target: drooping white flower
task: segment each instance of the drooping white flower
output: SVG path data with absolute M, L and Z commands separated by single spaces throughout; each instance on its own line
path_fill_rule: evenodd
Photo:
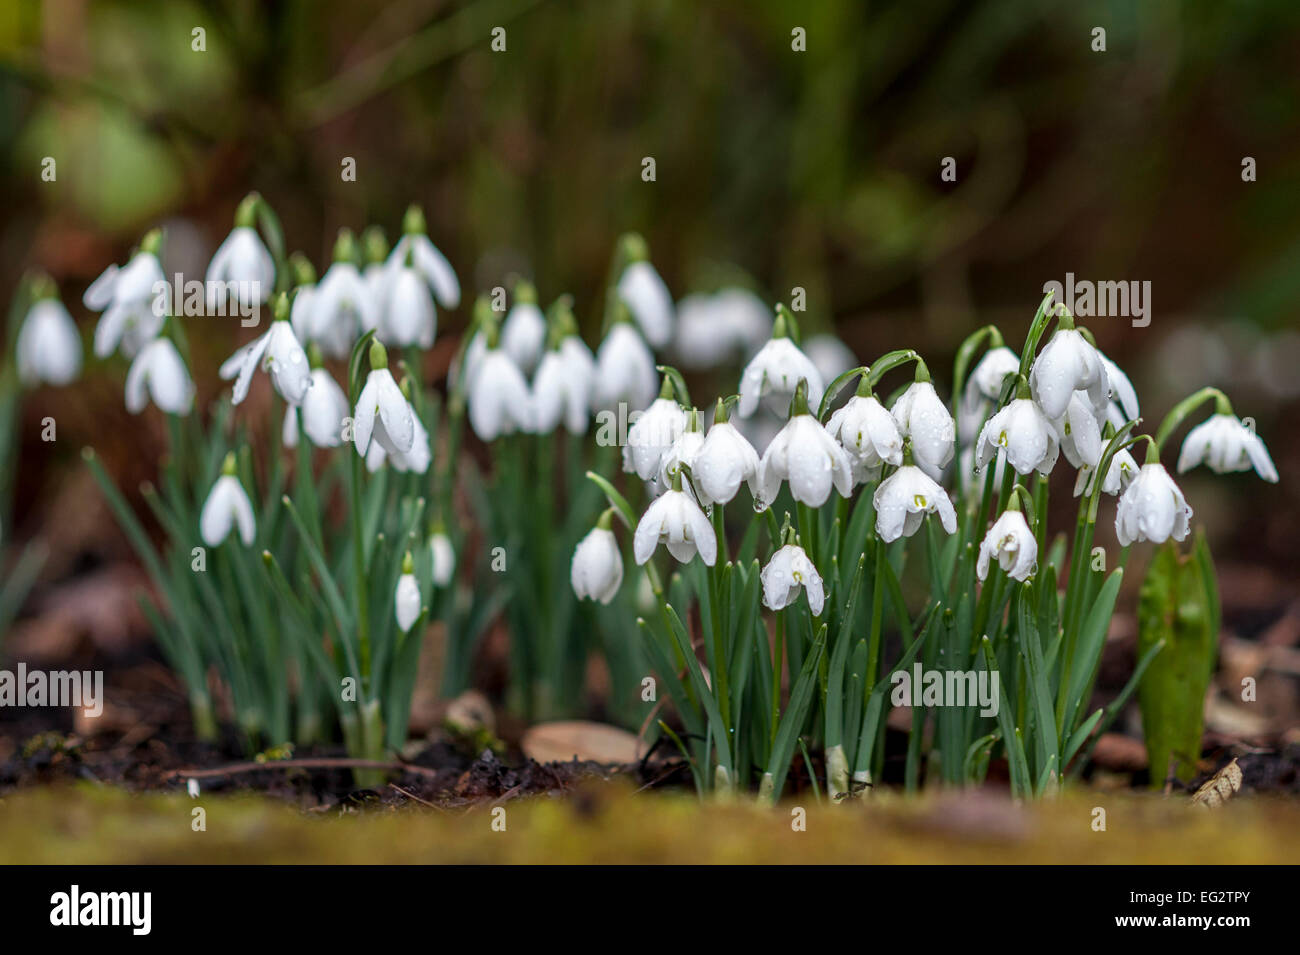
M 617 542 L 605 516 L 602 521 L 587 534 L 577 545 L 572 558 L 570 581 L 575 594 L 579 599 L 590 599 L 605 605 L 611 603 L 617 594 L 623 580 L 623 562 Z
M 202 538 L 209 547 L 217 547 L 227 538 L 233 527 L 237 526 L 240 538 L 246 547 L 253 543 L 256 527 L 252 503 L 235 473 L 235 457 L 232 451 L 225 459 L 222 475 L 216 480 L 205 502 L 200 515 L 200 529 Z
M 1193 428 L 1185 439 L 1178 459 L 1177 470 L 1180 474 L 1203 463 L 1219 474 L 1254 469 L 1264 480 L 1275 483 L 1279 480 L 1278 472 L 1263 442 L 1252 428 L 1246 426 L 1235 414 L 1220 412 Z
M 749 417 L 757 410 L 760 400 L 765 400 L 773 410 L 784 414 L 800 380 L 807 380 L 808 403 L 814 407 L 820 404 L 824 391 L 824 381 L 813 363 L 785 333 L 785 321 L 779 315 L 773 331 L 774 337 L 767 342 L 747 365 L 742 375 L 737 411 L 743 417 Z
M 610 409 L 624 401 L 631 411 L 643 409 L 653 401 L 658 390 L 658 376 L 654 359 L 645 341 L 632 325 L 626 322 L 615 322 L 597 350 L 595 379 L 593 389 L 594 406 Z
M 380 315 L 376 335 L 387 345 L 403 347 L 415 345 L 421 348 L 431 348 L 436 334 L 437 318 L 434 299 L 427 280 L 412 265 L 404 264 L 394 271 L 380 265 L 378 273 L 383 283 L 379 290 L 379 297 L 375 298 L 375 285 L 371 290 L 372 299 L 379 303 Z
M 754 448 L 729 420 L 719 420 L 720 414 L 715 411 L 715 422 L 710 428 L 691 465 L 695 489 L 702 504 L 728 503 L 735 497 L 742 482 L 749 483 L 751 494 L 757 498 L 759 458 Z
M 1171 537 L 1177 541 L 1182 541 L 1188 533 L 1192 511 L 1181 491 L 1161 464 L 1154 462 L 1145 464 L 1119 498 L 1116 517 L 1116 534 L 1121 546 L 1128 546 L 1136 541 L 1149 540 L 1159 545 Z
M 342 424 L 351 411 L 347 397 L 328 371 L 318 367 L 310 372 L 310 386 L 307 390 L 301 405 L 302 429 L 312 444 L 318 447 L 336 447 L 342 443 Z M 299 409 L 291 405 L 286 410 L 283 428 L 283 443 L 290 448 L 297 447 Z
M 677 302 L 677 318 L 673 350 L 678 366 L 693 369 L 710 368 L 751 356 L 771 336 L 772 312 L 757 295 L 743 288 L 726 288 L 714 294 L 691 294 Z
M 156 230 L 145 237 L 140 248 L 124 268 L 112 264 L 87 288 L 82 301 L 88 309 L 103 312 L 94 335 L 94 353 L 101 358 L 106 358 L 120 346 L 125 357 L 134 357 L 146 343 L 154 339 L 160 332 L 168 310 L 167 284 L 157 253 L 162 235 Z
M 903 536 L 911 536 L 919 529 L 925 514 L 937 513 L 945 531 L 950 534 L 956 532 L 956 517 L 954 508 L 945 491 L 918 466 L 905 464 L 883 481 L 877 488 L 873 497 L 877 518 L 876 523 L 877 531 L 882 541 L 889 543 Z
M 591 396 L 595 377 L 595 360 L 585 343 L 574 333 L 561 340 L 559 348 L 547 350 L 538 365 L 533 382 L 533 398 L 537 432 L 550 433 L 563 421 L 571 434 L 584 434 L 588 425 Z
M 527 382 L 519 368 L 501 348 L 489 347 L 474 374 L 473 382 L 468 393 L 468 410 L 470 422 L 476 434 L 484 441 L 491 441 L 502 435 L 519 431 L 528 432 L 534 429 L 532 398 Z
M 639 522 L 634 534 L 633 549 L 636 563 L 641 566 L 648 561 L 659 543 L 663 541 L 674 558 L 683 563 L 688 562 L 698 553 L 706 565 L 713 566 L 717 557 L 717 539 L 712 526 L 700 507 L 687 492 L 674 488 L 666 491 L 651 503 Z
M 962 444 L 974 442 L 988 414 L 1000 400 L 1003 386 L 1007 377 L 1016 375 L 1019 371 L 1019 358 L 1014 351 L 1002 344 L 986 351 L 967 378 L 958 408 L 958 435 Z
M 782 481 L 788 481 L 791 492 L 796 501 L 818 508 L 826 502 L 833 486 L 844 497 L 850 496 L 854 485 L 853 467 L 849 455 L 811 414 L 799 413 L 792 417 L 768 446 L 760 460 L 758 471 L 759 499 L 763 507 L 769 506 L 778 494 Z
M 1093 408 L 1099 412 L 1105 410 L 1110 394 L 1110 386 L 1100 352 L 1074 327 L 1060 327 L 1038 355 L 1032 366 L 1029 381 L 1033 396 L 1049 419 L 1058 419 L 1064 415 L 1074 391 L 1086 391 Z
M 687 414 L 670 395 L 672 385 L 666 380 L 661 395 L 643 412 L 639 414 L 629 428 L 623 452 L 623 470 L 628 473 L 635 473 L 643 480 L 650 480 L 659 474 L 661 461 L 664 455 L 686 428 Z
M 1139 468 L 1133 456 L 1125 449 L 1117 451 L 1112 457 L 1102 488 L 1103 493 L 1114 495 L 1121 493 L 1137 475 Z M 1078 469 L 1073 496 L 1078 497 L 1086 493 L 1090 495 L 1094 489 L 1095 479 L 1095 466 L 1084 465 Z
M 409 253 L 415 268 L 424 276 L 431 287 L 439 305 L 448 310 L 455 309 L 459 305 L 461 292 L 456 273 L 444 255 L 428 238 L 423 210 L 413 205 L 407 209 L 403 224 L 403 235 L 394 246 L 388 258 L 388 266 L 394 270 L 406 261 Z
M 820 616 L 824 607 L 824 593 L 823 582 L 815 566 L 802 547 L 795 544 L 786 544 L 774 553 L 768 563 L 761 571 L 760 578 L 763 588 L 763 602 L 769 609 L 780 610 L 794 603 L 801 588 L 806 591 L 813 616 Z
M 537 303 L 537 293 L 531 283 L 521 281 L 515 285 L 514 301 L 507 315 L 500 334 L 501 347 L 515 362 L 525 374 L 531 374 L 536 367 L 544 349 L 547 336 L 547 323 L 545 315 Z
M 1127 375 L 1111 360 L 1105 355 L 1097 351 L 1106 372 L 1106 376 L 1110 391 L 1110 400 L 1107 407 L 1107 416 L 1117 429 L 1122 428 L 1124 424 L 1139 417 L 1140 409 L 1136 391 Z
M 407 453 L 412 449 L 415 438 L 415 417 L 409 404 L 387 367 L 387 355 L 383 345 L 373 341 L 370 350 L 371 370 L 358 397 L 354 415 L 353 428 L 354 443 L 358 453 L 364 457 L 369 450 L 372 438 L 377 441 L 387 454 Z
M 262 200 L 255 193 L 242 201 L 236 213 L 235 226 L 216 251 L 208 267 L 205 278 L 206 301 L 209 312 L 215 311 L 224 304 L 227 296 L 233 297 L 242 310 L 266 302 L 274 288 L 275 278 L 275 262 L 256 230 L 256 204 Z
M 23 385 L 31 387 L 43 382 L 54 385 L 68 385 L 78 377 L 82 364 L 82 343 L 75 323 L 64 305 L 56 297 L 44 297 L 33 303 L 22 322 L 15 346 L 17 371 Z
M 317 343 L 326 354 L 336 358 L 347 358 L 358 334 L 378 327 L 378 311 L 370 289 L 358 269 L 356 242 L 349 230 L 342 229 L 336 242 L 333 261 L 319 282 L 312 297 L 307 340 Z
M 404 633 L 409 632 L 419 618 L 421 611 L 421 596 L 418 583 L 414 575 L 414 563 L 409 551 L 403 558 L 402 572 L 395 589 L 394 605 L 396 621 L 400 630 Z
M 150 399 L 161 410 L 169 414 L 182 415 L 188 414 L 192 407 L 195 394 L 195 387 L 182 358 L 169 338 L 157 338 L 145 344 L 132 361 L 125 380 L 125 401 L 127 409 L 134 415 L 143 411 Z
M 865 480 L 873 480 L 885 463 L 897 466 L 902 464 L 903 437 L 892 414 L 872 395 L 856 394 L 830 417 L 827 428 L 832 437 L 836 438 L 853 459 L 858 476 Z
M 1083 392 L 1075 392 L 1067 406 L 1065 414 L 1053 424 L 1058 436 L 1061 448 L 1071 465 L 1077 468 L 1094 467 L 1099 463 L 1103 445 L 1100 423 Z
M 916 464 L 937 480 L 954 455 L 956 428 L 954 420 L 929 380 L 913 382 L 896 401 L 890 411 L 902 437 L 910 438 Z
M 375 473 L 386 463 L 401 473 L 426 473 L 432 461 L 431 447 L 428 434 L 420 418 L 408 401 L 414 433 L 411 449 L 405 452 L 400 451 L 390 452 L 377 441 L 372 442 L 366 456 L 366 467 L 370 473 Z
M 1059 454 L 1059 437 L 1051 422 L 1034 401 L 1028 398 L 1017 398 L 990 418 L 981 431 L 976 450 L 976 466 L 981 472 L 1000 451 L 1005 451 L 1006 458 L 1019 474 L 1027 474 L 1036 469 L 1044 474 L 1050 474 Z
M 445 587 L 451 582 L 455 568 L 455 551 L 450 537 L 443 530 L 436 530 L 430 536 L 428 544 L 431 557 L 431 575 L 434 585 L 440 587 Z
M 649 261 L 641 260 L 629 263 L 620 276 L 617 287 L 618 296 L 627 306 L 649 344 L 656 349 L 665 347 L 672 339 L 674 310 L 672 297 L 661 277 Z
M 977 563 L 977 576 L 983 582 L 987 577 L 991 560 L 996 560 L 1003 571 L 1012 578 L 1023 582 L 1034 572 L 1037 558 L 1037 542 L 1020 510 L 1010 510 L 1003 513 L 991 527 L 981 542 Z
M 271 322 L 270 328 L 255 340 L 241 347 L 219 367 L 219 376 L 224 380 L 235 379 L 232 396 L 232 404 L 237 405 L 244 401 L 249 391 L 253 375 L 259 368 L 267 371 L 276 390 L 291 406 L 301 405 L 312 383 L 311 369 L 306 354 L 293 332 L 291 322 L 280 318 Z M 287 305 L 276 304 L 281 312 L 287 312 Z

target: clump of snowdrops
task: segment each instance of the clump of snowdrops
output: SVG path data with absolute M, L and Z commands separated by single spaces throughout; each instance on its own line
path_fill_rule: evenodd
M 940 396 L 924 359 L 913 350 L 894 351 L 826 382 L 801 348 L 797 317 L 780 305 L 770 339 L 746 366 L 737 393 L 701 410 L 671 368 L 658 397 L 630 429 L 622 466 L 653 498 L 639 513 L 604 476 L 592 475 L 611 505 L 572 555 L 574 591 L 599 602 L 620 591 L 626 546 L 653 593 L 655 607 L 637 621 L 655 672 L 678 718 L 658 725 L 688 762 L 700 792 L 756 788 L 762 801 L 778 799 L 796 753 L 822 750 L 826 793 L 835 799 L 862 792 L 881 778 L 889 708 L 909 704 L 911 727 L 903 776 L 909 790 L 925 779 L 956 785 L 981 783 L 994 757 L 1004 757 L 1017 796 L 1049 793 L 1081 771 L 1096 740 L 1117 714 L 1167 641 L 1146 647 L 1122 693 L 1106 708 L 1087 711 L 1103 645 L 1132 545 L 1146 541 L 1170 549 L 1189 535 L 1193 511 L 1161 460 L 1165 444 L 1183 422 L 1210 401 L 1215 414 L 1186 434 L 1177 470 L 1204 464 L 1220 473 L 1253 469 L 1268 482 L 1278 478 L 1265 446 L 1216 388 L 1201 389 L 1170 411 L 1154 434 L 1143 433 L 1137 395 L 1127 376 L 1049 294 L 1033 318 L 1018 354 L 992 325 L 975 332 L 958 350 L 948 403 Z M 1061 466 L 1073 467 L 1077 517 L 1073 528 L 1048 531 L 1049 475 Z M 786 424 L 760 453 L 735 425 L 766 403 L 786 411 Z M 1109 562 L 1093 538 L 1098 520 L 1113 520 L 1120 553 Z M 1214 574 L 1202 536 L 1195 547 L 1204 574 Z M 925 593 L 918 606 L 904 597 L 909 579 Z M 992 688 L 993 699 L 975 702 L 976 686 Z M 907 678 L 939 675 L 909 690 Z M 621 544 L 614 526 L 621 521 L 629 533 Z

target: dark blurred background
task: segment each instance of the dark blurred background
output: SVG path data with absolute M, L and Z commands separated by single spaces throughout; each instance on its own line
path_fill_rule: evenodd
M 1228 600 L 1272 604 L 1293 598 L 1297 562 L 1300 381 L 1300 3 L 1209 0 L 1059 3 L 1042 0 L 864 2 L 527 0 L 352 2 L 6 0 L 0 12 L 0 132 L 5 213 L 0 248 L 0 289 L 9 297 L 23 268 L 49 270 L 88 337 L 93 320 L 79 304 L 83 288 L 155 223 L 168 226 L 167 270 L 198 278 L 245 192 L 259 188 L 281 214 L 289 242 L 323 268 L 337 228 L 382 224 L 393 238 L 408 202 L 424 203 L 431 232 L 470 290 L 496 285 L 510 269 L 535 276 L 544 301 L 570 290 L 590 341 L 596 334 L 612 242 L 628 228 L 645 233 L 656 265 L 679 298 L 728 263 L 751 275 L 771 302 L 808 289 L 807 330 L 834 330 L 865 362 L 896 346 L 922 349 L 944 385 L 955 346 L 979 324 L 998 322 L 1016 348 L 1048 280 L 1150 280 L 1151 325 L 1138 329 L 1120 317 L 1088 320 L 1102 348 L 1132 375 L 1149 422 L 1203 383 L 1225 387 L 1242 416 L 1254 416 L 1283 476 L 1281 484 L 1198 471 L 1182 481 L 1221 561 Z M 125 551 L 76 455 L 87 442 L 103 449 L 127 484 L 153 476 L 163 440 L 156 414 L 132 418 L 122 409 L 122 364 L 88 357 L 85 379 L 70 390 L 41 390 L 24 403 L 15 535 L 54 538 L 49 576 L 69 575 L 79 553 Z M 215 322 L 193 332 L 201 401 L 218 394 L 215 366 L 247 332 Z M 39 420 L 52 413 L 60 424 L 56 445 L 39 442 Z M 463 326 L 466 305 L 441 321 L 440 337 Z M 956 159 L 957 182 L 940 181 L 940 162 Z M 40 179 L 45 156 L 57 159 L 57 182 Z M 342 158 L 356 159 L 356 182 L 341 181 Z M 657 181 L 641 180 L 643 157 L 655 158 Z M 1243 157 L 1256 160 L 1257 182 L 1242 181 Z M 490 49 L 495 27 L 505 28 L 505 52 Z M 794 29 L 806 31 L 806 52 L 791 50 Z M 1093 51 L 1095 27 L 1106 30 L 1106 51 Z M 193 51 L 195 28 L 204 30 L 205 52 Z

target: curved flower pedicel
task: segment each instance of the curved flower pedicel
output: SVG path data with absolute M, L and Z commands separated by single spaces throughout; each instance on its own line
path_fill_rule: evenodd
M 611 603 L 617 594 L 623 579 L 623 565 L 621 553 L 611 527 L 613 510 L 607 510 L 601 516 L 597 524 L 577 545 L 572 558 L 570 579 L 575 595 L 580 599 L 590 599 L 605 605 Z
M 780 610 L 794 603 L 801 588 L 806 591 L 810 608 L 814 616 L 821 616 L 825 600 L 823 581 L 816 568 L 802 547 L 795 544 L 786 544 L 774 553 L 760 575 L 763 591 L 763 602 L 769 609 Z
M 125 405 L 133 415 L 142 412 L 150 400 L 162 411 L 176 415 L 187 415 L 193 406 L 195 387 L 183 360 L 172 342 L 166 338 L 158 338 L 144 345 L 132 361 L 125 382 Z
M 690 495 L 681 489 L 681 476 L 679 472 L 673 479 L 672 486 L 650 504 L 637 526 L 634 534 L 633 549 L 636 564 L 643 565 L 650 559 L 659 543 L 663 542 L 674 558 L 683 563 L 689 562 L 697 552 L 707 566 L 713 566 L 717 558 L 718 541 L 710 521 Z
M 53 282 L 43 275 L 32 282 L 33 302 L 23 320 L 15 345 L 15 358 L 19 378 L 24 386 L 31 387 L 43 382 L 53 385 L 68 385 L 78 377 L 82 364 L 82 344 L 76 325 L 68 311 L 57 297 Z
M 882 541 L 890 543 L 904 536 L 910 537 L 919 529 L 925 514 L 938 514 L 944 530 L 950 534 L 956 532 L 956 517 L 955 510 L 945 491 L 919 467 L 906 463 L 878 485 L 872 500 L 876 511 L 876 529 Z
M 1228 409 L 1220 411 L 1199 425 L 1190 430 L 1185 439 L 1177 462 L 1177 471 L 1181 474 L 1201 464 L 1220 474 L 1254 469 L 1260 477 L 1274 484 L 1280 479 L 1277 470 L 1261 438 Z
M 224 459 L 221 475 L 214 484 L 200 514 L 200 530 L 203 541 L 210 547 L 219 546 L 228 536 L 234 527 L 238 528 L 239 536 L 245 546 L 252 545 L 255 536 L 256 524 L 251 502 L 236 474 L 236 457 L 232 451 Z
M 701 503 L 706 506 L 729 503 L 736 495 L 742 482 L 748 483 L 752 495 L 757 499 L 759 457 L 752 445 L 729 420 L 725 403 L 719 399 L 715 412 L 713 423 L 695 455 L 691 468 L 694 486 Z
M 87 288 L 82 301 L 89 310 L 103 312 L 94 334 L 94 351 L 97 357 L 106 358 L 120 347 L 126 358 L 134 357 L 146 343 L 154 339 L 161 330 L 168 311 L 166 297 L 167 284 L 159 258 L 162 241 L 162 231 L 155 229 L 146 234 L 139 247 L 125 267 L 111 265 Z
M 991 527 L 981 542 L 977 564 L 977 577 L 982 581 L 987 578 L 991 560 L 996 560 L 1003 571 L 1013 579 L 1023 582 L 1033 574 L 1037 559 L 1037 541 L 1019 508 L 1004 512 Z
M 740 398 L 736 409 L 742 417 L 750 417 L 758 408 L 760 400 L 764 400 L 779 413 L 784 413 L 800 381 L 806 381 L 807 401 L 810 405 L 819 405 L 824 391 L 823 379 L 814 364 L 789 336 L 785 314 L 778 309 L 771 338 L 746 366 L 740 384 Z
M 276 316 L 267 332 L 240 348 L 220 366 L 219 375 L 223 380 L 235 379 L 232 400 L 234 406 L 242 403 L 248 394 L 253 374 L 260 369 L 267 371 L 277 392 L 292 406 L 301 405 L 312 383 L 311 369 L 305 352 L 295 336 L 288 318 L 289 312 L 287 297 L 282 294 L 277 298 L 275 309 Z
M 985 423 L 977 443 L 975 465 L 981 472 L 996 455 L 1005 450 L 1007 460 L 1017 472 L 1023 475 L 1035 470 L 1049 475 L 1059 455 L 1059 440 L 1055 427 L 1035 402 L 1025 396 L 1014 400 Z
M 1117 537 L 1121 545 L 1126 547 L 1137 541 L 1148 540 L 1158 544 L 1171 538 L 1182 542 L 1189 530 L 1192 511 L 1183 494 L 1162 465 L 1154 461 L 1148 461 L 1121 495 L 1118 502 L 1115 526 Z

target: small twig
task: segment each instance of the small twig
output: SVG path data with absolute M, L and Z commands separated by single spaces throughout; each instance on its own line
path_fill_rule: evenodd
M 439 806 L 419 797 L 405 789 L 393 783 L 389 783 L 389 786 L 406 797 L 429 808 L 441 811 Z
M 439 775 L 437 770 L 407 763 L 337 757 L 312 758 L 277 760 L 265 762 L 243 762 L 213 769 L 172 771 L 168 778 L 178 777 L 199 779 L 239 774 L 264 770 L 301 768 L 306 769 L 328 769 L 343 768 L 400 770 L 431 777 Z

